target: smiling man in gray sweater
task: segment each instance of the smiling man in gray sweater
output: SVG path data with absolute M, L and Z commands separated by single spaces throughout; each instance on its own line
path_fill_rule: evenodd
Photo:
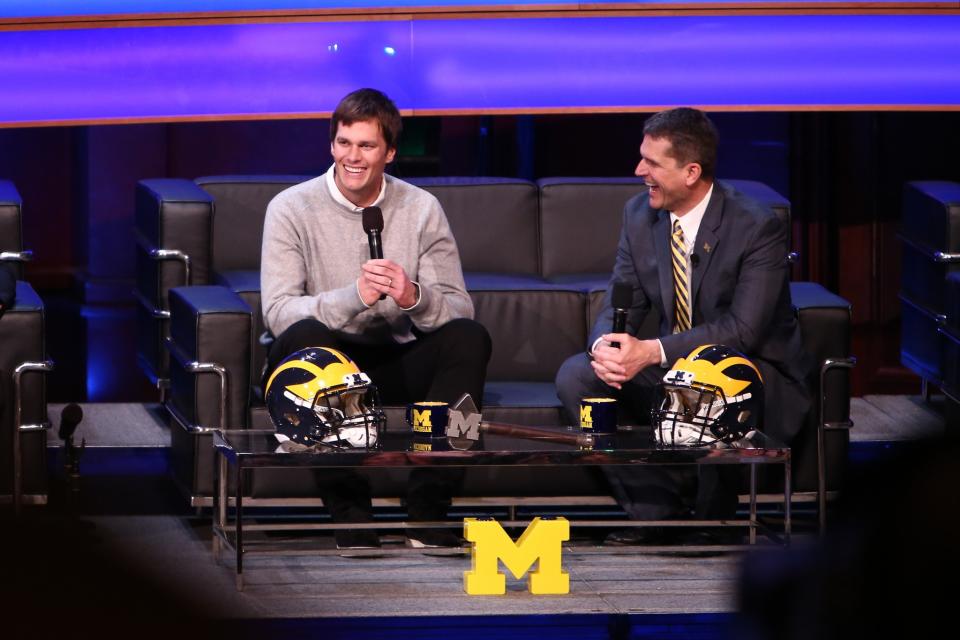
M 427 192 L 384 173 L 386 165 L 394 160 L 402 117 L 392 101 L 380 91 L 363 88 L 343 98 L 331 119 L 331 152 L 335 163 L 321 176 L 283 191 L 268 205 L 262 245 L 261 280 L 263 312 L 267 328 L 276 338 L 268 353 L 266 376 L 286 357 L 307 347 L 330 347 L 346 353 L 373 380 L 384 403 L 400 404 L 424 400 L 454 402 L 465 392 L 481 403 L 491 344 L 486 330 L 473 319 L 473 306 L 465 287 L 457 246 L 438 200 Z M 321 495 L 336 522 L 362 522 L 371 520 L 370 491 L 365 479 L 352 472 L 326 471 L 317 474 Z M 443 520 L 462 473 L 424 469 L 412 472 L 407 491 L 408 514 L 412 520 Z M 372 259 L 361 218 L 364 207 L 379 206 L 383 216 L 383 259 Z M 446 529 L 409 530 L 408 544 L 415 547 L 459 546 L 459 538 Z M 340 548 L 379 547 L 379 538 L 370 530 L 337 530 L 337 543 Z

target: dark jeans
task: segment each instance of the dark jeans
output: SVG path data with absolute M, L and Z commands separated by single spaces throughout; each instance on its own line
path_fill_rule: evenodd
M 373 345 L 351 342 L 348 336 L 331 330 L 318 320 L 306 319 L 294 324 L 276 338 L 268 353 L 266 377 L 288 355 L 307 347 L 327 347 L 339 350 L 355 361 L 357 366 L 372 379 L 384 404 L 401 404 L 424 400 L 454 403 L 465 393 L 470 393 L 478 407 L 482 406 L 483 389 L 492 346 L 489 335 L 483 325 L 468 319 L 454 320 L 429 333 L 419 333 L 417 339 L 410 343 Z M 452 498 L 462 484 L 463 469 L 416 468 L 410 473 L 406 494 L 408 513 L 411 520 L 440 520 L 445 518 Z M 371 494 L 368 480 L 352 470 L 318 470 L 316 477 L 321 496 L 336 522 L 366 522 L 372 519 Z
M 677 466 L 604 466 L 602 469 L 614 497 L 632 519 L 641 520 L 671 519 L 688 517 L 692 512 L 694 519 L 721 519 L 733 517 L 736 511 L 739 476 L 737 467 L 733 465 L 702 465 L 696 470 L 687 465 Z M 584 352 L 565 360 L 558 373 L 556 381 L 559 396 L 572 424 L 577 424 L 580 398 L 595 396 L 615 397 L 640 417 L 649 418 L 654 387 L 667 371 L 659 367 L 648 367 L 619 390 L 608 386 L 597 378 Z

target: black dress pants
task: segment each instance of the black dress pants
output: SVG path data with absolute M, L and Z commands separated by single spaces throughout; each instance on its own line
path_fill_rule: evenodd
M 739 473 L 735 465 L 701 465 L 695 470 L 688 465 L 668 466 L 620 466 L 614 465 L 601 468 L 613 496 L 633 520 L 683 519 L 691 516 L 695 519 L 726 519 L 735 516 L 738 499 Z M 574 355 L 562 364 L 557 376 L 558 393 L 570 420 L 578 416 L 580 398 L 595 396 L 615 397 L 639 416 L 649 416 L 655 386 L 667 371 L 659 367 L 648 367 L 618 390 L 608 386 L 596 376 L 585 353 Z
M 318 320 L 306 319 L 294 324 L 276 338 L 270 348 L 264 380 L 281 361 L 294 352 L 311 347 L 328 347 L 343 352 L 374 382 L 384 404 L 402 404 L 425 400 L 454 403 L 465 393 L 470 393 L 478 407 L 482 406 L 483 389 L 492 346 L 488 333 L 482 325 L 470 319 L 453 320 L 431 332 L 418 333 L 415 341 L 403 344 L 365 344 L 352 341 L 348 335 L 331 330 Z M 409 519 L 420 521 L 444 519 L 454 495 L 462 484 L 464 471 L 460 469 L 438 469 L 423 467 L 411 471 L 406 492 Z M 369 522 L 372 518 L 370 487 L 365 477 L 347 469 L 317 471 L 316 476 L 320 493 L 334 520 L 340 522 Z

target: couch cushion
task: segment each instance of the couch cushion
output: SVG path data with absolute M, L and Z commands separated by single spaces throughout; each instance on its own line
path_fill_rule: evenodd
M 586 337 L 585 310 L 585 295 L 579 290 L 531 278 L 504 276 L 496 274 L 471 274 L 467 285 L 475 307 L 475 319 L 486 327 L 492 338 L 493 352 L 488 369 L 488 381 L 523 381 L 552 382 L 561 363 L 569 356 L 584 349 Z
M 214 198 L 213 239 L 213 251 L 212 262 L 214 270 L 221 272 L 232 270 L 259 269 L 263 226 L 267 204 L 280 192 L 289 187 L 313 178 L 315 176 L 285 175 L 227 176 L 198 177 L 195 182 Z
M 525 179 L 450 177 L 413 179 L 409 181 L 431 193 L 440 201 L 457 242 L 464 271 L 476 271 L 535 275 L 539 273 L 538 218 L 537 186 Z
M 548 178 L 539 180 L 540 196 L 540 222 L 542 242 L 542 274 L 548 278 L 560 275 L 611 271 L 623 218 L 624 205 L 632 197 L 646 189 L 641 178 Z

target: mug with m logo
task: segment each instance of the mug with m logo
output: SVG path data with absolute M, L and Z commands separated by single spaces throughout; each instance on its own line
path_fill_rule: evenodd
M 406 411 L 406 421 L 412 428 L 415 436 L 437 438 L 446 437 L 446 431 L 449 413 L 449 406 L 446 402 L 424 401 L 408 404 Z

